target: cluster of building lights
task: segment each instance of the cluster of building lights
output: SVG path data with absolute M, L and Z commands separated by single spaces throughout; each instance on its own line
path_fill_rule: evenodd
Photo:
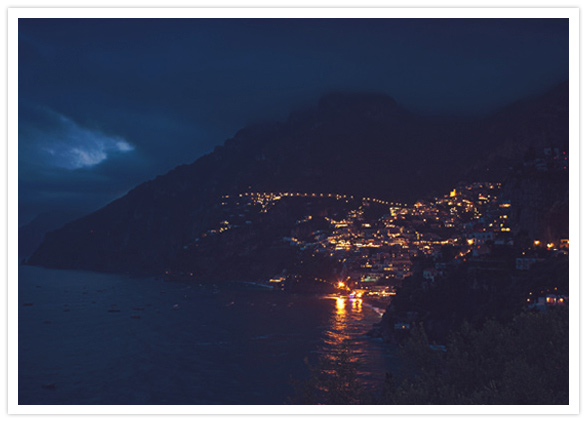
M 254 205 L 259 212 L 265 213 L 277 202 L 288 198 L 333 199 L 357 204 L 357 208 L 348 210 L 345 217 L 322 217 L 329 225 L 329 229 L 315 231 L 308 236 L 297 238 L 293 236 L 283 238 L 293 247 L 311 251 L 313 255 L 323 254 L 339 262 L 343 268 L 338 286 L 341 291 L 354 291 L 355 296 L 374 293 L 370 286 L 382 283 L 374 281 L 389 281 L 388 285 L 412 275 L 413 259 L 418 256 L 440 257 L 443 246 L 451 245 L 458 248 L 454 259 L 459 262 L 488 252 L 483 247 L 489 241 L 496 243 L 511 241 L 510 203 L 498 200 L 501 183 L 474 183 L 453 189 L 445 195 L 429 201 L 419 201 L 410 206 L 400 203 L 386 201 L 376 198 L 332 193 L 284 192 L 246 192 L 231 196 L 238 202 L 244 198 L 244 207 Z M 365 221 L 365 208 L 373 204 L 389 206 L 389 214 L 376 221 Z M 234 226 L 226 220 L 221 222 L 219 228 L 207 232 L 211 234 L 222 233 Z M 312 221 L 312 215 L 307 215 L 295 224 L 302 225 Z M 393 295 L 393 290 L 378 290 L 376 294 L 386 296 Z M 557 245 L 548 242 L 544 247 L 549 250 L 556 250 Z M 277 284 L 284 281 L 283 277 L 276 277 L 270 281 Z M 230 194 L 222 197 L 222 205 L 227 204 Z M 542 243 L 536 239 L 533 246 L 540 248 Z

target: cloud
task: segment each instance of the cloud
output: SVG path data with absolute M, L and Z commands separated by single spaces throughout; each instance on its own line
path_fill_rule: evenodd
M 35 114 L 42 114 L 43 121 L 51 120 L 52 125 L 43 127 L 32 121 L 28 121 L 29 126 L 23 139 L 28 145 L 29 151 L 32 147 L 36 159 L 40 160 L 43 165 L 73 170 L 83 168 L 91 168 L 103 162 L 113 155 L 131 152 L 136 148 L 123 138 L 119 136 L 106 134 L 98 130 L 82 126 L 66 116 L 47 109 L 37 110 Z

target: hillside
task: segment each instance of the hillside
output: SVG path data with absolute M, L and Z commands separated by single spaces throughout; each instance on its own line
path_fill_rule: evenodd
M 520 132 L 558 125 L 564 116 L 564 95 L 557 94 L 512 106 L 482 122 L 433 119 L 417 116 L 403 109 L 390 97 L 379 94 L 339 94 L 325 95 L 314 108 L 294 113 L 284 122 L 253 125 L 243 129 L 209 154 L 136 187 L 126 195 L 94 213 L 68 224 L 61 229 L 47 234 L 45 240 L 29 260 L 30 264 L 57 268 L 82 269 L 110 272 L 159 273 L 177 258 L 184 246 L 220 222 L 216 207 L 224 196 L 249 191 L 277 192 L 281 191 L 326 192 L 372 197 L 390 201 L 411 202 L 423 196 L 450 188 L 470 171 L 474 163 L 483 163 Z M 486 179 L 500 178 L 499 172 L 483 171 Z

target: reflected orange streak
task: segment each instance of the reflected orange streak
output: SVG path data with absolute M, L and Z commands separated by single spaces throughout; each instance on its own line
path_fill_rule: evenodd
M 337 297 L 336 300 L 336 304 L 337 316 L 342 316 L 346 314 L 346 310 L 345 299 L 341 297 Z

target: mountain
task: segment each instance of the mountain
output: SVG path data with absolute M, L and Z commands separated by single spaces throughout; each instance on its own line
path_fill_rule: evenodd
M 475 163 L 482 163 L 524 127 L 558 124 L 559 116 L 540 113 L 546 102 L 541 99 L 510 107 L 482 122 L 422 117 L 402 109 L 391 97 L 375 93 L 334 93 L 322 97 L 315 108 L 292 113 L 285 122 L 260 124 L 246 127 L 211 153 L 136 187 L 125 196 L 97 211 L 46 235 L 45 240 L 29 260 L 30 264 L 59 268 L 120 272 L 159 273 L 178 257 L 185 245 L 218 224 L 217 206 L 223 196 L 250 191 L 272 192 L 287 191 L 336 193 L 380 198 L 384 200 L 408 202 L 450 188 L 473 168 Z M 489 178 L 496 175 L 484 173 Z
M 487 175 L 494 177 L 505 177 L 512 166 L 519 161 L 533 159 L 546 147 L 556 147 L 563 151 L 569 151 L 569 85 L 568 81 L 556 86 L 547 92 L 534 98 L 522 100 L 508 106 L 487 117 L 480 124 L 477 141 L 481 149 L 487 152 L 480 160 L 476 161 L 470 170 L 470 178 L 482 178 Z
M 46 233 L 58 229 L 68 222 L 81 217 L 80 212 L 64 210 L 65 211 L 52 211 L 44 212 L 38 215 L 29 223 L 19 228 L 18 239 L 18 248 L 20 257 L 26 257 L 31 255 L 39 246 L 42 242 Z

